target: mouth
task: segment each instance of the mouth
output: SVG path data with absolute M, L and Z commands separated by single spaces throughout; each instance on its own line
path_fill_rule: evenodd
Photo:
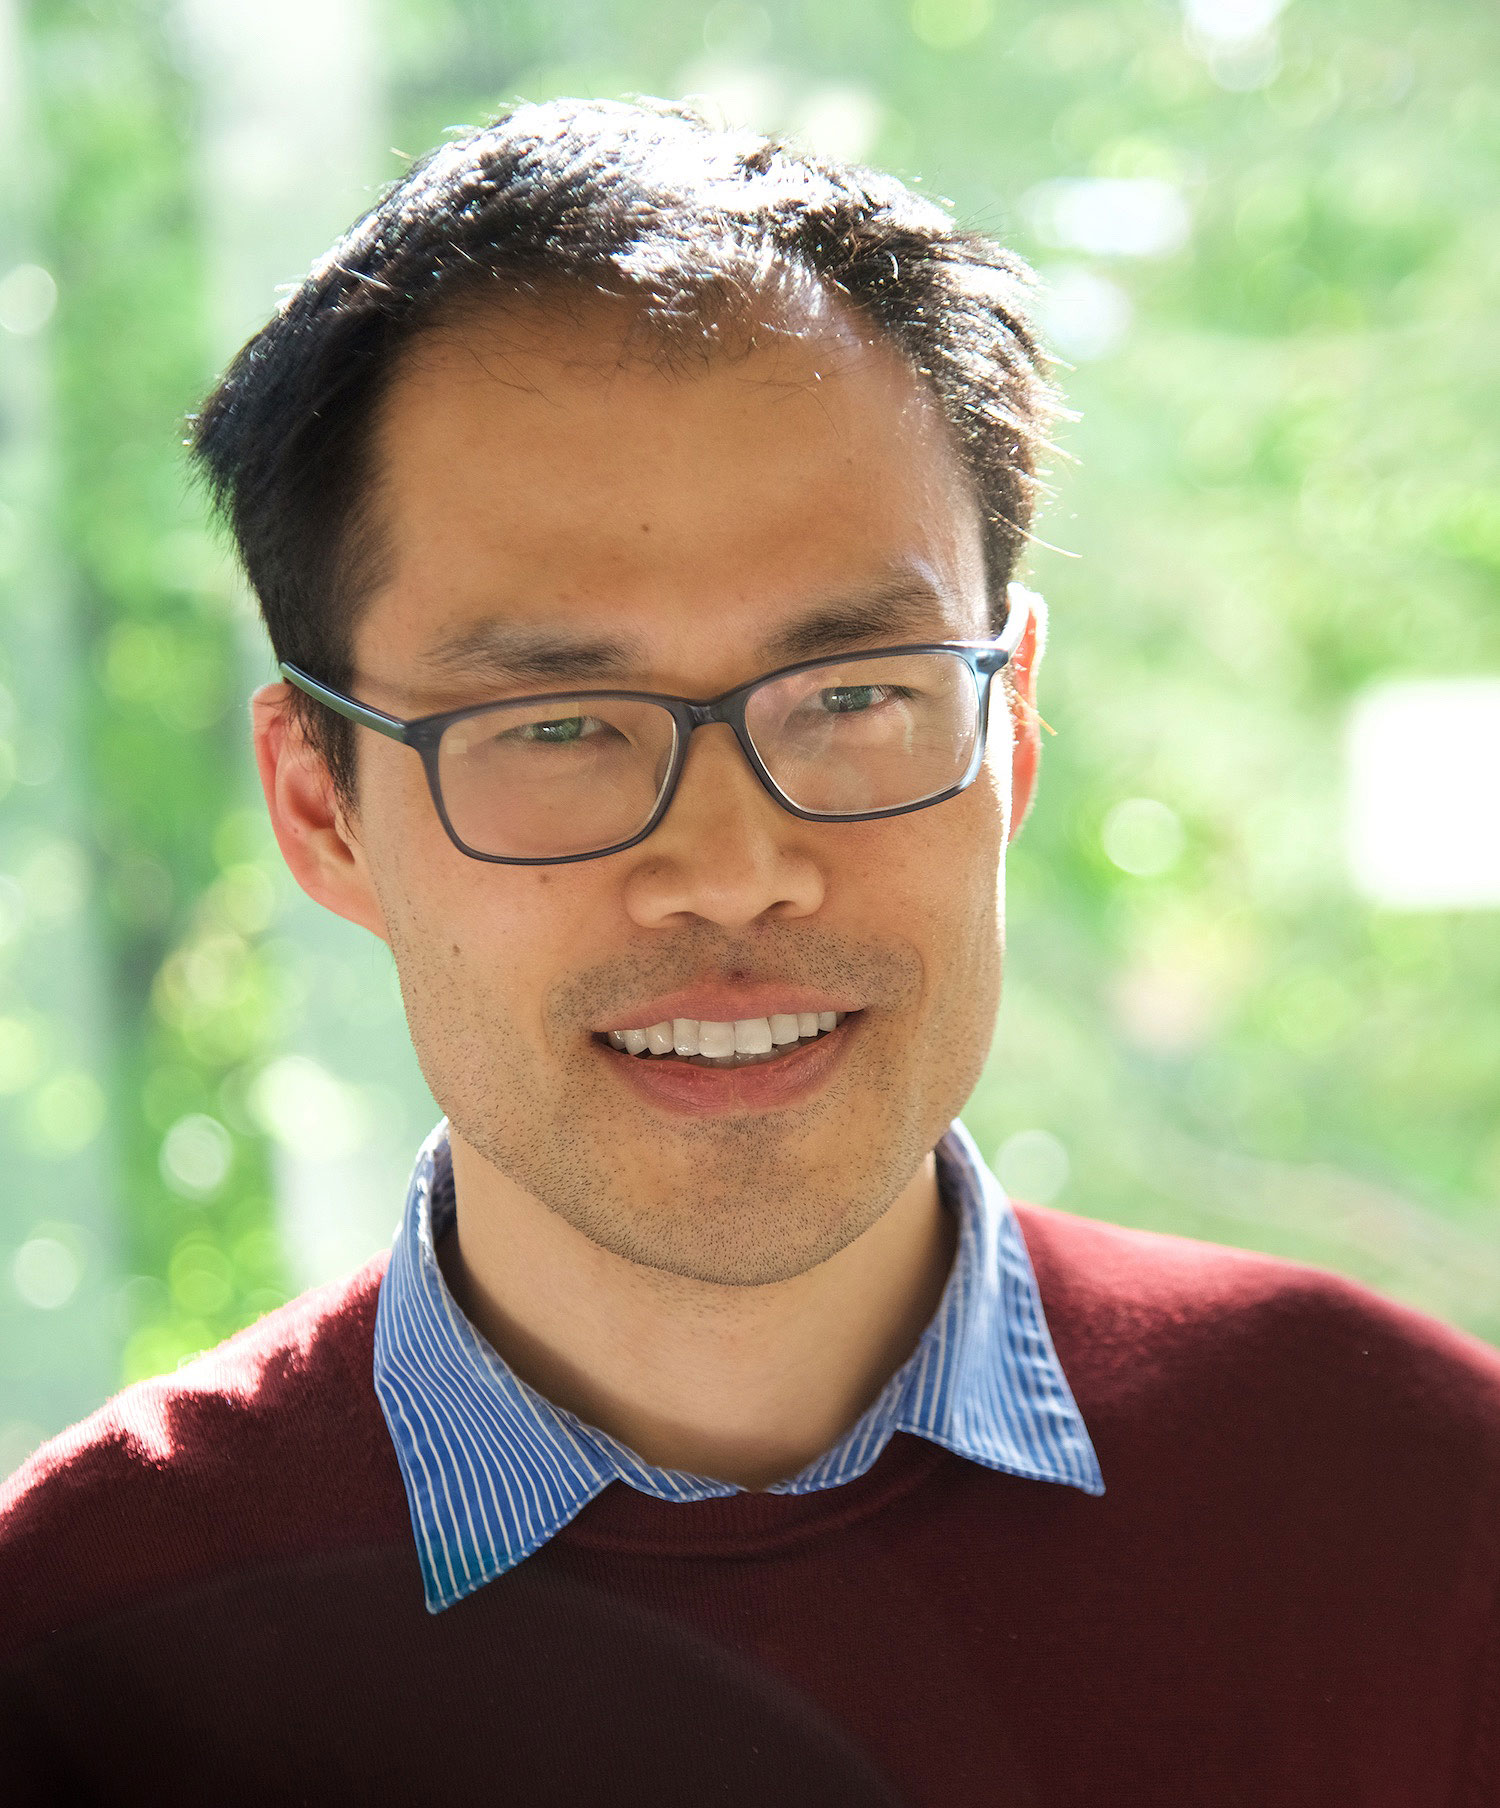
M 647 1028 L 614 1029 L 597 1034 L 594 1041 L 630 1060 L 656 1065 L 713 1069 L 735 1069 L 773 1064 L 833 1034 L 855 1011 L 779 1012 L 767 1016 L 728 1021 L 681 1018 L 663 1020 Z

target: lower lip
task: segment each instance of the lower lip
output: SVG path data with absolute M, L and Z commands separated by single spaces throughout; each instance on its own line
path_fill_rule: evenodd
M 838 1027 L 774 1060 L 735 1068 L 709 1068 L 666 1057 L 634 1056 L 603 1045 L 598 1052 L 623 1081 L 654 1105 L 689 1116 L 762 1111 L 802 1103 L 824 1085 L 844 1056 L 860 1018 L 852 1013 Z

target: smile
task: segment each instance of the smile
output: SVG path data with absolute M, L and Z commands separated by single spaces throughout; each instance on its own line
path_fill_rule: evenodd
M 603 1038 L 614 1048 L 633 1057 L 651 1057 L 699 1067 L 734 1068 L 774 1062 L 836 1029 L 850 1013 L 840 1011 L 780 1013 L 728 1022 L 682 1018 L 665 1020 L 645 1029 L 608 1030 Z

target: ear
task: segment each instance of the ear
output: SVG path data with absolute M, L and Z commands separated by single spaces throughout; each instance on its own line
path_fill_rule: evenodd
M 255 757 L 275 836 L 287 865 L 304 892 L 319 904 L 388 942 L 383 915 L 354 826 L 340 802 L 326 761 L 307 739 L 293 705 L 290 685 L 276 682 L 258 689 L 251 700 Z
M 1029 811 L 1035 794 L 1040 762 L 1040 720 L 1036 700 L 1039 667 L 1046 643 L 1047 619 L 1045 600 L 1034 594 L 1030 616 L 1020 646 L 1008 665 L 1013 684 L 1006 692 L 1012 717 L 1012 810 L 1009 834 L 1013 841 Z

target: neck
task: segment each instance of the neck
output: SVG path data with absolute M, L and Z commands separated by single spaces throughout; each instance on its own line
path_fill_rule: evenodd
M 438 1251 L 445 1277 L 461 1309 L 516 1372 L 549 1400 L 617 1438 L 650 1464 L 759 1489 L 795 1474 L 844 1435 L 910 1354 L 937 1307 L 953 1258 L 957 1228 L 940 1203 L 931 1154 L 881 1219 L 842 1251 L 805 1274 L 758 1288 L 714 1285 L 637 1266 L 599 1247 L 502 1175 L 454 1133 L 452 1137 L 457 1223 Z

